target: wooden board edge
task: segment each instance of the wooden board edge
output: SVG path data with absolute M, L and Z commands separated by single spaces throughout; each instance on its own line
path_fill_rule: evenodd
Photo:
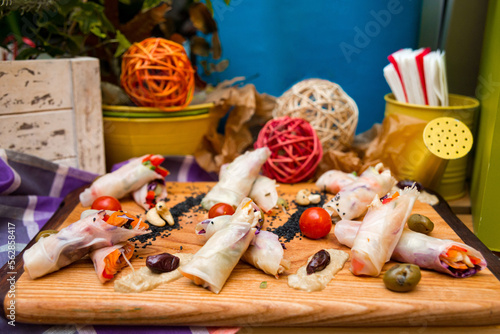
M 5 302 L 10 289 L 10 281 L 6 280 L 9 278 L 14 277 L 16 282 L 24 272 L 23 257 L 24 252 L 32 246 L 36 242 L 34 237 L 27 245 L 15 258 L 15 270 L 13 271 L 9 270 L 8 265 L 8 261 L 0 270 L 0 301 L 2 302 L 0 312 L 0 316 L 6 319 L 6 309 Z M 67 195 L 60 205 L 58 209 L 43 227 L 40 231 L 52 229 L 57 229 L 65 220 L 74 209 L 79 202 L 79 194 L 89 185 L 85 185 L 76 189 Z
M 487 267 L 500 282 L 500 253 L 493 252 L 460 220 L 452 210 L 447 202 L 436 192 L 429 190 L 425 190 L 439 198 L 439 203 L 433 206 L 434 209 L 462 240 L 466 244 L 478 250 L 484 257 L 487 263 Z

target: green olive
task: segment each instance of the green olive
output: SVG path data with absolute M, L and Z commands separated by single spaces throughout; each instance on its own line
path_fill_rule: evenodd
M 405 263 L 403 264 L 397 264 L 392 267 L 384 273 L 383 280 L 385 285 L 389 290 L 399 292 L 405 292 L 413 290 L 417 285 L 421 278 L 421 274 L 419 266 L 412 264 Z
M 48 236 L 53 234 L 57 234 L 59 232 L 56 230 L 43 230 L 38 233 L 35 239 L 36 243 L 37 242 L 42 238 L 48 237 Z
M 409 229 L 413 230 L 413 231 L 425 234 L 429 234 L 434 228 L 434 223 L 427 217 L 423 215 L 419 214 L 412 214 L 409 218 L 407 222 Z

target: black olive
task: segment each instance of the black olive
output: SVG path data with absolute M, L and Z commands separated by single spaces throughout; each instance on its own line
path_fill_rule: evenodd
M 320 271 L 326 268 L 330 262 L 330 254 L 325 250 L 321 250 L 315 254 L 314 255 L 311 260 L 308 264 L 306 268 L 306 271 L 309 276 L 315 272 L 316 272 Z
M 178 268 L 180 263 L 179 258 L 171 254 L 167 253 L 162 254 L 154 255 L 146 257 L 146 265 L 152 272 L 157 273 L 163 273 L 172 271 Z
M 410 180 L 401 180 L 396 184 L 398 188 L 403 189 L 407 187 L 412 187 L 414 184 L 418 191 L 422 191 L 423 189 L 423 185 L 418 182 Z

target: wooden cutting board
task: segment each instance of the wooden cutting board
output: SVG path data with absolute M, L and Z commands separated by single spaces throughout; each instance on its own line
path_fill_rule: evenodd
M 238 263 L 219 295 L 192 284 L 190 280 L 183 278 L 150 291 L 136 294 L 122 294 L 114 291 L 113 282 L 99 283 L 90 259 L 82 259 L 56 272 L 33 281 L 22 270 L 22 256 L 17 257 L 16 310 L 16 322 L 58 324 L 71 323 L 106 324 L 140 324 L 228 326 L 354 326 L 360 327 L 387 326 L 433 326 L 488 325 L 500 323 L 500 262 L 451 212 L 446 202 L 442 201 L 434 207 L 417 201 L 412 212 L 427 215 L 436 224 L 432 236 L 466 242 L 483 252 L 490 266 L 471 278 L 459 279 L 423 269 L 421 282 L 414 291 L 407 293 L 393 293 L 384 287 L 382 277 L 356 277 L 349 272 L 349 261 L 323 291 L 309 293 L 288 288 L 287 274 L 295 273 L 310 255 L 323 248 L 349 249 L 339 244 L 332 231 L 325 239 L 313 240 L 298 236 L 286 244 L 285 257 L 292 261 L 292 268 L 278 279 L 265 274 L 244 263 Z M 196 223 L 207 218 L 207 212 L 197 205 L 179 217 L 177 228 L 165 232 L 166 237 L 159 236 L 143 249 L 141 243 L 131 262 L 136 269 L 144 266 L 146 256 L 163 252 L 182 252 L 195 253 L 204 243 L 194 232 Z M 290 209 L 286 214 L 276 209 L 266 219 L 264 230 L 271 224 L 275 228 L 287 222 L 297 208 L 293 200 L 297 191 L 303 188 L 318 192 L 314 184 L 279 185 L 280 196 L 290 200 Z M 79 190 L 68 196 L 63 206 L 43 229 L 60 229 L 77 220 L 84 209 L 78 202 Z M 206 193 L 214 183 L 169 183 L 169 205 L 173 207 L 187 198 Z M 6 280 L 7 270 L 3 267 L 1 292 L 5 312 L 10 302 Z M 129 198 L 122 201 L 124 210 L 136 214 L 145 212 Z M 116 278 L 122 277 L 132 271 L 127 267 Z M 384 271 L 393 266 L 391 261 L 384 266 Z M 267 288 L 259 287 L 266 280 Z

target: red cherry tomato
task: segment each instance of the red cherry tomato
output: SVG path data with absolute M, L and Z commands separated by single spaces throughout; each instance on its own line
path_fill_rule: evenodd
M 317 239 L 321 238 L 325 236 L 330 232 L 332 225 L 331 217 L 325 209 L 318 207 L 313 207 L 309 208 L 303 212 L 299 220 L 299 225 L 300 229 L 305 236 L 312 239 Z
M 230 215 L 234 214 L 235 210 L 234 209 L 231 205 L 224 203 L 219 203 L 214 205 L 213 205 L 211 209 L 210 209 L 207 217 L 212 218 L 223 215 Z
M 115 198 L 111 196 L 101 196 L 96 199 L 92 204 L 91 209 L 100 210 L 108 210 L 115 211 L 122 210 L 122 208 L 120 202 Z

